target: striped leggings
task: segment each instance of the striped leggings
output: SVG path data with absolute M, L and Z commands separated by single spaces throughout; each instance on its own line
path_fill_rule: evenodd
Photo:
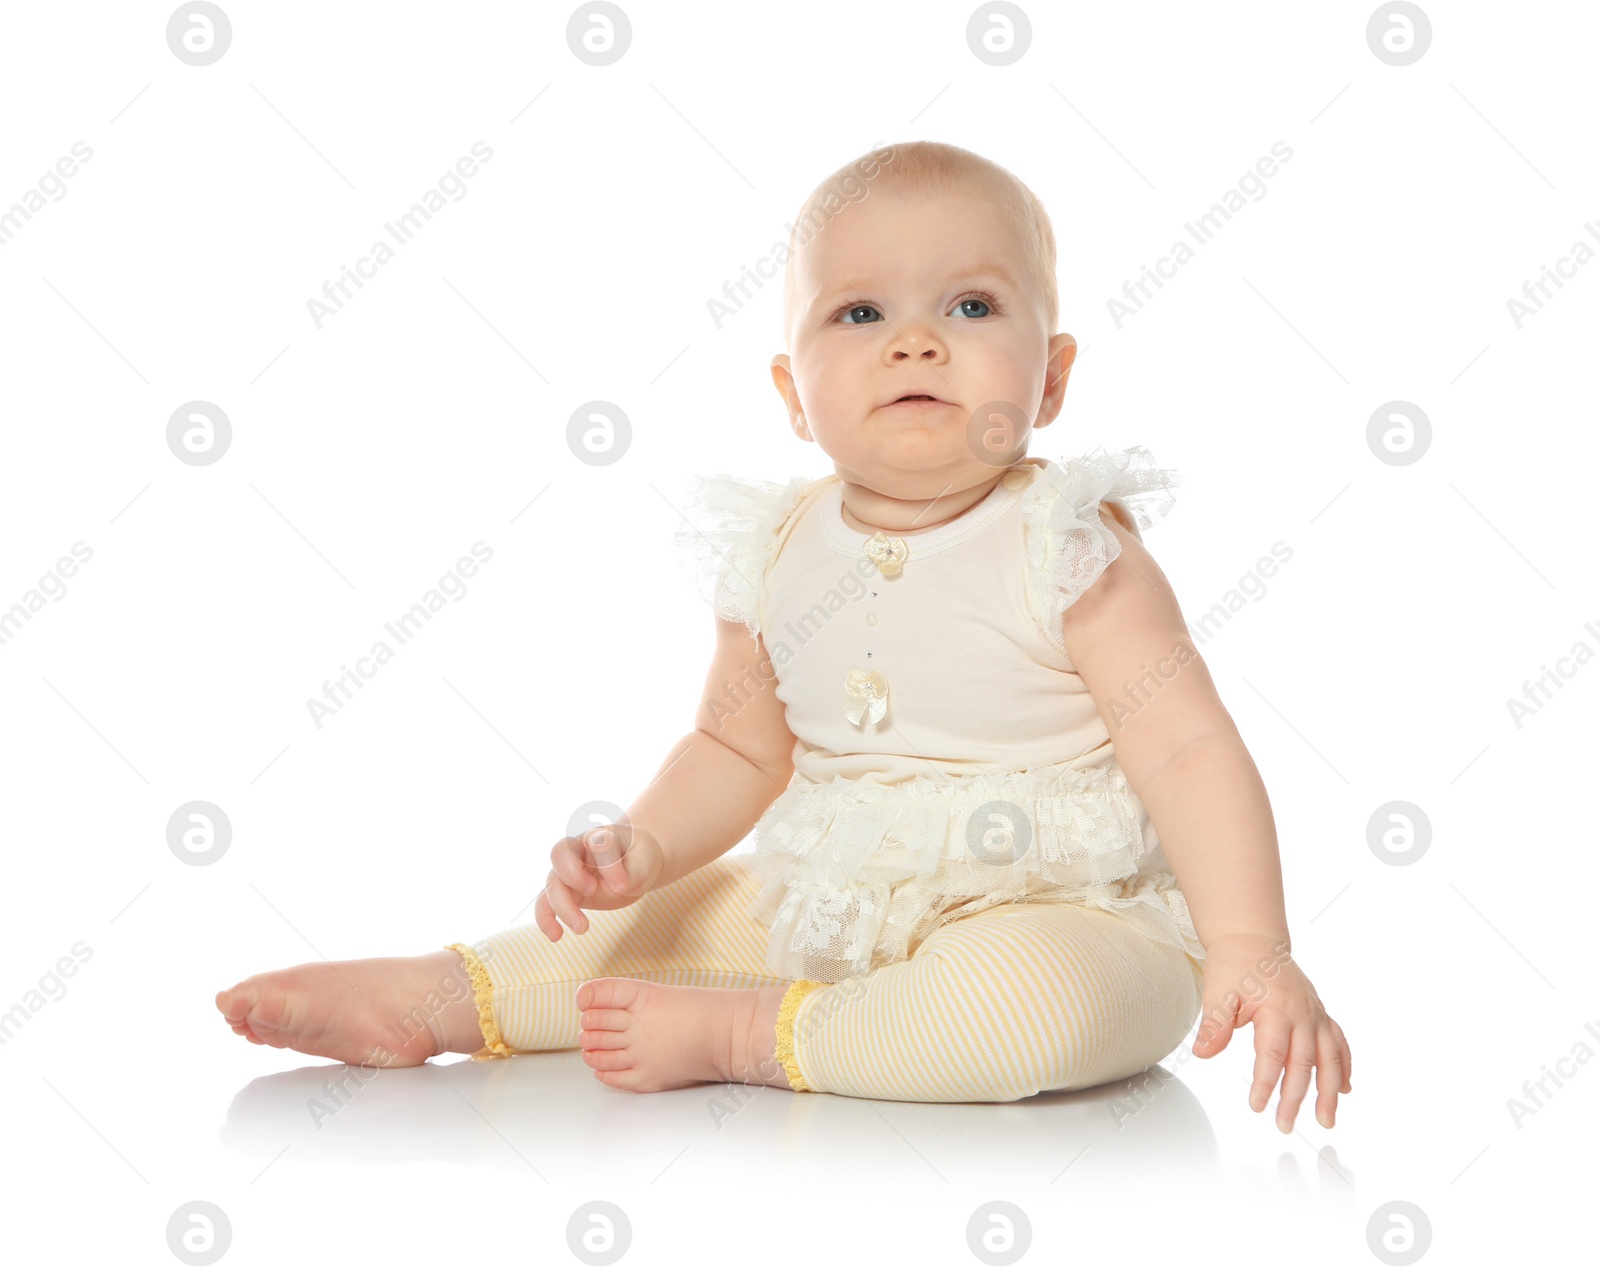
M 1160 1061 L 1181 1043 L 1201 1013 L 1202 964 L 1180 949 L 1151 940 L 1113 914 L 1064 902 L 1007 903 L 947 923 L 913 947 L 907 959 L 831 985 L 801 980 L 789 984 L 776 1025 L 776 1056 L 794 1089 L 877 1099 L 928 1102 L 1009 1102 L 1044 1091 L 1078 1089 L 1123 1079 Z M 473 1057 L 580 1047 L 576 988 L 593 977 L 631 977 L 658 983 L 730 988 L 766 987 L 789 982 L 765 972 L 768 930 L 746 912 L 759 889 L 741 855 L 726 855 L 623 909 L 584 911 L 591 925 L 581 936 L 566 927 L 556 944 L 531 922 L 469 944 L 446 945 L 461 954 L 473 983 L 486 1047 Z

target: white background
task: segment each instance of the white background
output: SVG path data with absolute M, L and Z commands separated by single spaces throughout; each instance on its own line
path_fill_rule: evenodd
M 94 557 L 0 649 L 6 800 L 0 1010 L 11 1009 L 81 940 L 93 955 L 0 1049 L 7 1109 L 7 1245 L 168 1265 L 167 1218 L 192 1198 L 220 1205 L 233 1225 L 226 1265 L 345 1258 L 568 1263 L 567 1222 L 590 1199 L 618 1204 L 633 1226 L 627 1261 L 968 1263 L 967 1218 L 996 1198 L 1028 1213 L 1032 1261 L 1366 1264 L 1372 1213 L 1399 1198 L 1427 1213 L 1434 1263 L 1478 1263 L 1593 1234 L 1585 1217 L 1600 1069 L 1592 1060 L 1518 1127 L 1506 1103 L 1579 1045 L 1600 1053 L 1593 827 L 1576 791 L 1591 784 L 1597 665 L 1581 663 L 1556 698 L 1518 728 L 1506 702 L 1580 643 L 1600 648 L 1592 521 L 1599 261 L 1587 264 L 1519 330 L 1505 302 L 1600 226 L 1592 6 L 1431 4 L 1432 46 L 1410 67 L 1387 66 L 1367 46 L 1368 3 L 1030 7 L 1032 46 L 1010 67 L 985 65 L 966 46 L 970 4 L 631 5 L 632 46 L 613 66 L 586 66 L 567 47 L 565 7 L 324 5 L 231 3 L 232 46 L 203 69 L 170 53 L 163 5 L 11 6 L 0 42 L 0 210 L 84 141 L 94 155 L 0 250 L 0 610 L 20 601 L 79 540 Z M 1290 1137 L 1246 1107 L 1252 1033 L 1204 1064 L 1178 1050 L 1159 1098 L 1119 1132 L 1103 1090 L 1006 1106 L 922 1106 L 763 1090 L 719 1128 L 702 1089 L 643 1097 L 601 1087 L 573 1052 L 386 1072 L 320 1130 L 303 1107 L 337 1065 L 247 1044 L 223 1024 L 211 996 L 249 973 L 313 959 L 420 953 L 503 929 L 534 897 L 573 809 L 596 798 L 626 806 L 692 722 L 712 644 L 712 618 L 680 573 L 671 541 L 689 474 L 824 475 L 827 457 L 789 432 L 767 366 L 781 345 L 777 280 L 718 330 L 705 303 L 776 244 L 817 180 L 875 144 L 916 139 L 958 143 L 1007 166 L 1041 195 L 1059 235 L 1062 324 L 1084 347 L 1062 414 L 1031 450 L 1055 459 L 1142 443 L 1185 478 L 1176 510 L 1146 538 L 1194 622 L 1281 540 L 1294 556 L 1202 651 L 1271 791 L 1297 957 L 1352 1042 L 1355 1087 L 1328 1133 L 1306 1104 Z M 455 601 L 320 730 L 305 706 L 480 539 L 495 553 Z M 454 201 L 319 330 L 306 305 L 481 140 L 495 152 Z M 1281 140 L 1294 158 L 1121 330 L 1106 304 Z M 195 798 L 224 808 L 234 836 L 221 861 L 193 868 L 167 849 L 167 817 Z M 224 459 L 194 468 L 166 448 L 168 416 L 193 399 L 219 404 L 234 426 Z M 632 446 L 615 465 L 586 465 L 566 445 L 568 415 L 596 398 L 627 412 Z M 1387 401 L 1413 401 L 1433 422 L 1427 454 L 1394 467 L 1367 448 L 1368 417 Z M 1368 849 L 1368 818 L 1392 799 L 1422 807 L 1433 829 L 1428 854 L 1397 868 Z

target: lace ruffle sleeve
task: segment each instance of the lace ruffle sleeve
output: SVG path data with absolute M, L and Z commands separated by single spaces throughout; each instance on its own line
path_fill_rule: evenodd
M 1022 512 L 1028 562 L 1026 591 L 1031 611 L 1052 646 L 1066 656 L 1061 624 L 1064 613 L 1122 551 L 1119 541 L 1100 519 L 1099 502 L 1112 501 L 1123 509 L 1137 539 L 1171 510 L 1179 477 L 1175 470 L 1157 467 L 1147 448 L 1140 446 L 1109 453 L 1098 447 L 1083 457 L 1047 465 L 1031 490 Z
M 779 530 L 812 480 L 796 476 L 785 484 L 720 474 L 695 476 L 686 481 L 685 520 L 675 532 L 674 541 L 681 568 L 703 600 L 723 619 L 743 623 L 753 637 L 759 635 L 759 607 L 766 571 L 770 565 Z

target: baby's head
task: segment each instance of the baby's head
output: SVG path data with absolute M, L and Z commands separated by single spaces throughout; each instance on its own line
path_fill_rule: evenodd
M 787 351 L 773 358 L 772 375 L 798 437 L 820 444 L 844 479 L 898 499 L 926 499 L 989 482 L 1026 454 L 1031 428 L 1047 426 L 1058 412 L 1077 344 L 1071 335 L 1053 332 L 1058 319 L 1055 240 L 1048 216 L 1036 196 L 1010 172 L 970 151 L 937 142 L 913 142 L 870 152 L 827 177 L 807 199 L 791 233 L 784 288 L 784 332 Z M 945 404 L 890 405 L 904 394 L 928 394 Z

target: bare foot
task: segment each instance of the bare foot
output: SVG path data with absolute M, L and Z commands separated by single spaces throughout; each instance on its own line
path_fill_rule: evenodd
M 604 1084 L 637 1092 L 652 1092 L 683 1087 L 700 1082 L 737 1082 L 791 1088 L 783 1067 L 775 1061 L 777 1015 L 788 984 L 752 989 L 728 989 L 667 985 L 629 978 L 600 978 L 584 983 L 574 996 L 580 1011 L 582 1056 Z
M 484 1044 L 470 981 L 458 952 L 444 950 L 426 956 L 311 963 L 252 976 L 215 996 L 216 1005 L 235 1032 L 254 1042 L 365 1066 L 415 1066 L 442 1052 L 475 1052 Z

